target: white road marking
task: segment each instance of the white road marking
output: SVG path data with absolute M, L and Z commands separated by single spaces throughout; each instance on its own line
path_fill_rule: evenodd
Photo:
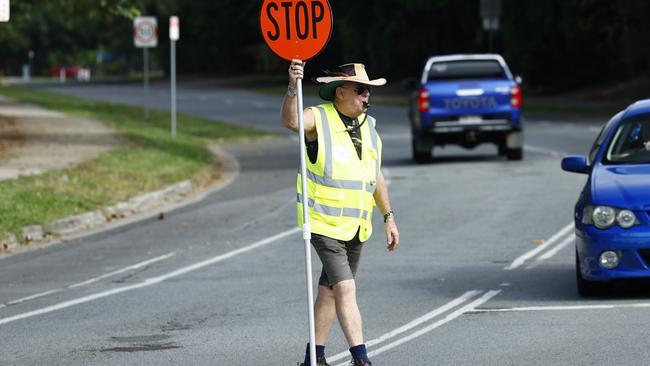
M 428 321 L 437 316 L 467 301 L 481 293 L 482 291 L 473 290 L 465 293 L 459 297 L 440 307 L 400 327 L 377 338 L 370 340 L 365 343 L 367 347 L 369 347 L 383 342 Z M 345 351 L 330 357 L 326 357 L 328 361 L 332 362 L 349 356 L 349 352 Z
M 573 227 L 574 223 L 572 222 L 566 226 L 559 231 L 546 241 L 545 243 L 538 246 L 534 249 L 524 254 L 517 258 L 508 266 L 503 269 L 505 270 L 512 270 L 518 268 L 523 265 L 525 261 L 533 257 L 542 251 L 549 247 L 556 241 L 568 233 Z
M 429 332 L 473 310 L 478 306 L 485 303 L 495 296 L 499 294 L 502 290 L 490 290 L 478 299 L 449 314 L 444 318 L 409 335 L 399 339 L 380 348 L 367 353 L 369 357 L 373 357 L 412 340 Z M 349 365 L 349 361 L 336 365 L 337 366 L 342 366 Z
M 56 311 L 87 302 L 141 288 L 147 287 L 164 281 L 168 279 L 182 275 L 222 261 L 269 244 L 292 234 L 299 232 L 301 228 L 293 228 L 239 249 L 190 265 L 157 277 L 147 279 L 141 283 L 125 286 L 67 301 L 43 308 L 9 317 L 0 319 L 0 325 Z
M 169 258 L 175 255 L 175 251 L 146 261 L 144 261 L 124 268 L 90 279 L 67 287 L 71 289 L 93 283 L 112 276 L 126 272 L 132 270 L 138 269 L 159 261 Z
M 526 267 L 526 269 L 531 269 L 536 267 L 541 264 L 541 262 L 548 259 L 552 257 L 564 248 L 575 240 L 575 234 L 571 234 L 560 243 L 553 248 L 546 252 L 542 255 L 537 258 L 534 263 Z
M 530 145 L 524 145 L 524 150 L 527 151 L 539 153 L 549 155 L 553 157 L 561 157 L 567 154 L 554 150 L 544 148 Z
M 172 252 L 162 256 L 158 257 L 133 265 L 83 282 L 68 286 L 67 288 L 70 289 L 78 287 L 98 281 L 109 277 L 118 274 L 131 270 L 140 268 L 155 262 L 166 259 L 174 255 L 176 253 Z M 0 309 L 7 306 L 14 305 L 38 298 L 61 292 L 66 289 L 55 289 L 51 290 L 26 297 L 20 299 L 14 300 L 5 304 L 0 304 Z
M 6 303 L 6 306 L 14 305 L 34 299 L 46 296 L 52 294 L 61 292 L 64 289 L 54 289 L 56 290 L 51 290 L 33 295 L 29 296 Z
M 467 313 L 479 313 L 502 312 L 517 312 L 540 311 L 559 311 L 582 310 L 605 310 L 623 308 L 650 308 L 650 303 L 637 303 L 633 304 L 610 304 L 588 305 L 560 306 L 541 306 L 519 307 L 496 309 L 475 309 Z

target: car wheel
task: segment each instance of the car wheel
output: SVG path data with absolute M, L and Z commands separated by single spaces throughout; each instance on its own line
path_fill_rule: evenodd
M 597 282 L 585 280 L 582 276 L 580 266 L 580 261 L 576 250 L 575 258 L 576 262 L 575 264 L 576 274 L 576 278 L 578 294 L 582 297 L 591 297 L 600 295 L 602 292 L 602 288 L 603 284 Z
M 523 149 L 521 148 L 517 148 L 513 149 L 506 149 L 506 156 L 508 160 L 522 160 L 523 156 Z
M 422 164 L 427 163 L 432 161 L 432 148 L 429 144 L 422 142 L 420 139 L 414 138 L 412 140 L 412 150 L 413 158 L 417 164 Z

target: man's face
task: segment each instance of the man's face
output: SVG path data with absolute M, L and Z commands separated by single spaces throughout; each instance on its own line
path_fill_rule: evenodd
M 347 82 L 338 87 L 341 91 L 341 102 L 346 110 L 350 113 L 353 113 L 355 117 L 359 115 L 365 111 L 364 102 L 368 104 L 371 91 L 371 87 L 369 86 L 352 82 Z

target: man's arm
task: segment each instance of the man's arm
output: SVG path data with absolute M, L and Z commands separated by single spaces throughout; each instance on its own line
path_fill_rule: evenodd
M 292 60 L 289 70 L 289 80 L 288 91 L 284 98 L 281 110 L 281 117 L 283 126 L 295 132 L 299 132 L 299 125 L 297 109 L 297 101 L 296 88 L 298 79 L 303 79 L 304 73 L 304 65 L 302 61 L 298 60 Z M 314 116 L 310 108 L 303 111 L 303 119 L 306 139 L 309 141 L 313 141 L 317 138 L 317 134 L 315 125 Z
M 385 224 L 385 228 L 387 243 L 387 247 L 389 251 L 394 251 L 399 244 L 399 233 L 393 216 L 385 180 L 382 172 L 380 172 L 378 177 L 377 186 L 373 196 L 378 207 L 383 215 L 390 213 L 387 217 Z

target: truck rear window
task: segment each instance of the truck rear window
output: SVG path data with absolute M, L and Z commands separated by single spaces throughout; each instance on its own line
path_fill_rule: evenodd
M 428 74 L 427 81 L 438 80 L 489 79 L 496 79 L 505 78 L 504 71 L 499 63 L 493 60 L 470 60 L 466 61 L 461 61 L 439 62 L 432 64 Z

